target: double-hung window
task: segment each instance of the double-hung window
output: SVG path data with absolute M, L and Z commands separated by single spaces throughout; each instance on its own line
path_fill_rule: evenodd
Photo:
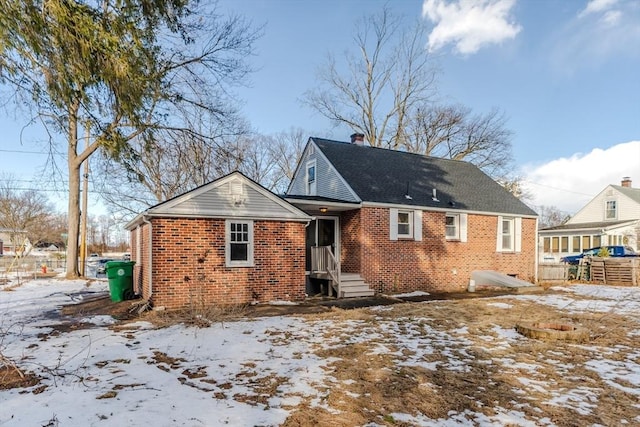
M 610 200 L 605 202 L 605 219 L 616 219 L 617 217 L 617 204 L 615 200 Z
M 459 215 L 453 214 L 446 214 L 445 231 L 445 235 L 447 239 L 454 240 L 458 240 L 460 235 L 459 230 Z
M 508 217 L 498 216 L 497 239 L 497 252 L 521 252 L 522 226 L 522 218 L 518 217 Z M 552 245 L 557 245 L 554 241 Z
M 413 212 L 409 211 L 398 211 L 398 218 L 397 233 L 398 237 L 403 238 L 409 238 L 413 237 Z
M 389 210 L 390 240 L 395 241 L 401 239 L 406 240 L 410 239 L 416 241 L 422 241 L 422 210 L 412 210 L 392 208 Z
M 467 242 L 467 213 L 447 213 L 445 217 L 445 236 L 446 240 L 453 241 Z
M 254 265 L 253 252 L 253 221 L 226 220 L 226 263 L 227 267 L 250 267 Z
M 513 251 L 514 247 L 514 218 L 502 218 L 502 251 Z

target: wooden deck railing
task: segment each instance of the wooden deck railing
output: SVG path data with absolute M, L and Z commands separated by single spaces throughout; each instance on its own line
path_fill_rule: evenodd
M 341 271 L 340 263 L 333 253 L 330 246 L 318 246 L 316 247 L 311 247 L 311 273 L 326 273 L 337 287 L 336 291 L 338 296 L 340 294 L 340 269 Z

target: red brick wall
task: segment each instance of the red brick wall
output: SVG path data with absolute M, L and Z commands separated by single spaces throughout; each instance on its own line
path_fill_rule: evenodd
M 153 218 L 153 292 L 151 298 L 154 305 L 170 308 L 199 308 L 217 304 L 240 304 L 256 301 L 264 302 L 276 300 L 298 301 L 305 298 L 305 227 L 304 223 L 272 221 L 254 221 L 254 267 L 225 267 L 225 219 L 169 218 Z M 146 285 L 142 296 L 148 299 L 148 262 L 143 261 L 141 268 L 142 283 Z M 143 230 L 143 241 L 148 239 L 148 230 Z
M 535 265 L 535 219 L 522 218 L 522 251 L 518 253 L 496 253 L 497 216 L 468 214 L 468 242 L 445 241 L 445 213 L 423 211 L 423 241 L 405 240 L 390 241 L 389 236 L 389 209 L 365 207 L 357 211 L 345 212 L 341 218 L 343 248 L 341 261 L 345 267 L 342 271 L 359 272 L 370 286 L 379 292 L 390 293 L 419 290 L 428 291 L 459 291 L 467 288 L 472 270 L 496 270 L 526 280 L 533 280 Z M 352 248 L 361 243 L 359 250 Z M 355 261 L 351 257 L 360 258 Z

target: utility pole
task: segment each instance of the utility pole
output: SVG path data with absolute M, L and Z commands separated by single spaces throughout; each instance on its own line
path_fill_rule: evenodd
M 85 276 L 85 271 L 87 251 L 86 245 L 87 231 L 87 221 L 88 215 L 87 211 L 88 201 L 88 179 L 90 170 L 89 167 L 89 157 L 87 157 L 84 162 L 84 168 L 82 197 L 81 220 L 80 254 L 80 270 L 81 276 Z M 88 123 L 85 126 L 85 149 L 89 146 L 90 129 Z

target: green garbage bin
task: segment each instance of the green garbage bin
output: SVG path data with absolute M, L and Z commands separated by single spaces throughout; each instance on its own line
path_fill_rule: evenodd
M 110 261 L 106 263 L 105 269 L 109 284 L 109 288 L 111 300 L 115 302 L 119 302 L 133 297 L 133 267 L 136 262 L 130 261 Z

